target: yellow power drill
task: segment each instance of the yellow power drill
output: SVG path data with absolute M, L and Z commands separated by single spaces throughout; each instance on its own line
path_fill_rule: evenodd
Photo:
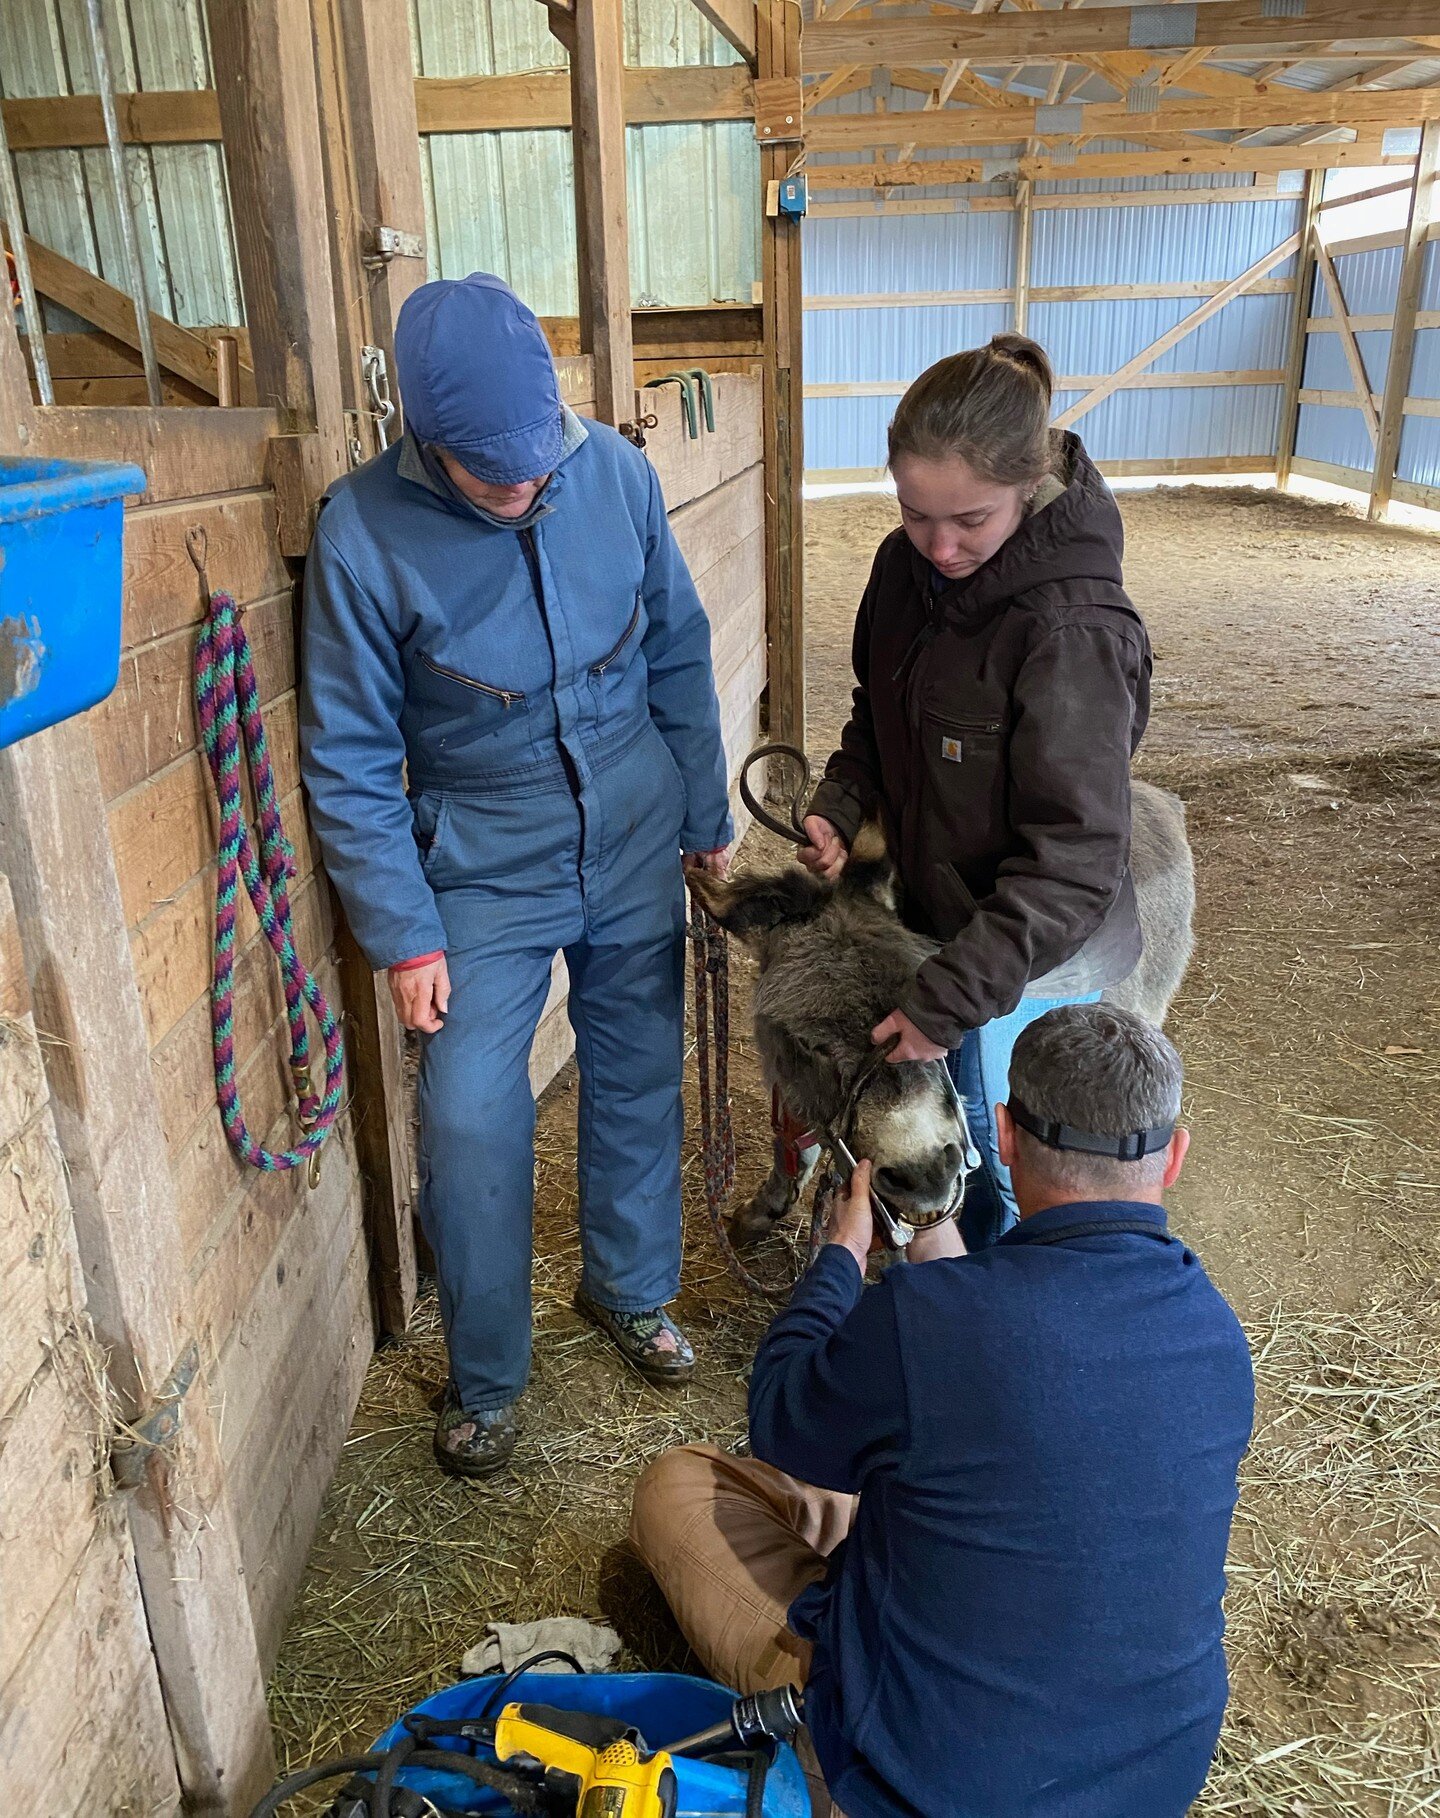
M 532 1761 L 544 1770 L 544 1784 L 555 1796 L 557 1812 L 576 1818 L 674 1818 L 677 1802 L 677 1779 L 667 1751 L 647 1751 L 637 1730 L 617 1719 L 596 1713 L 512 1702 L 494 1722 L 493 1749 L 498 1760 L 520 1769 Z

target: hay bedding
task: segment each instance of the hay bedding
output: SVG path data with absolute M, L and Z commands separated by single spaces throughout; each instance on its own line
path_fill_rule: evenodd
M 1234 1697 L 1217 1765 L 1196 1814 L 1296 1818 L 1394 1818 L 1440 1810 L 1440 1297 L 1436 1234 L 1440 1203 L 1440 984 L 1434 891 L 1440 810 L 1440 549 L 1432 539 L 1366 526 L 1350 514 L 1261 493 L 1194 489 L 1125 497 L 1131 584 L 1158 646 L 1157 707 L 1140 768 L 1186 797 L 1201 871 L 1200 949 L 1172 1019 L 1187 1060 L 1195 1150 L 1172 1211 L 1244 1318 L 1256 1359 L 1260 1407 L 1234 1536 L 1227 1607 Z M 686 1282 L 678 1310 L 701 1352 L 696 1384 L 673 1400 L 643 1386 L 568 1308 L 576 1267 L 572 1075 L 566 1072 L 542 1105 L 537 1219 L 536 1362 L 518 1474 L 486 1487 L 451 1484 L 430 1463 L 431 1402 L 444 1374 L 433 1296 L 424 1300 L 413 1337 L 375 1358 L 270 1691 L 278 1735 L 291 1765 L 368 1740 L 407 1705 L 449 1679 L 485 1621 L 566 1612 L 604 1616 L 623 1635 L 626 1665 L 684 1667 L 686 1647 L 623 1542 L 630 1484 L 645 1460 L 676 1440 L 740 1437 L 745 1377 L 765 1314 L 739 1295 L 710 1248 L 695 1157 L 686 1164 Z M 848 705 L 848 632 L 871 549 L 895 520 L 888 500 L 812 504 L 808 520 L 812 751 L 823 756 Z M 768 1162 L 768 1109 L 748 1050 L 735 1066 L 741 1182 L 757 1181 Z

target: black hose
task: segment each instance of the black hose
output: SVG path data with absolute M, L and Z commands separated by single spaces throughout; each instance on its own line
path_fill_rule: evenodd
M 415 1753 L 418 1746 L 417 1739 L 407 1732 L 388 1750 L 367 1795 L 367 1809 L 371 1818 L 391 1818 L 393 1793 L 397 1776 L 407 1759 Z
M 560 1649 L 547 1649 L 538 1652 L 521 1662 L 507 1673 L 490 1692 L 477 1716 L 483 1718 L 491 1715 L 505 1694 L 521 1676 L 542 1662 L 556 1660 L 568 1663 L 577 1675 L 584 1675 L 587 1671 L 574 1655 Z
M 409 1752 L 397 1744 L 395 1749 L 339 1759 L 297 1772 L 278 1783 L 255 1807 L 250 1818 L 275 1818 L 281 1807 L 300 1792 L 325 1781 L 360 1772 L 383 1771 L 392 1754 L 401 1753 L 403 1765 L 461 1774 L 482 1786 L 501 1793 L 520 1814 L 531 1814 L 543 1811 L 543 1790 L 534 1780 L 452 1751 L 420 1749 Z M 413 1746 L 413 1737 L 403 1739 Z M 380 1818 L 391 1818 L 387 1810 Z
M 769 1769 L 773 1755 L 773 1744 L 769 1747 L 762 1745 L 751 1753 L 746 1788 L 745 1818 L 764 1818 L 764 1794 Z

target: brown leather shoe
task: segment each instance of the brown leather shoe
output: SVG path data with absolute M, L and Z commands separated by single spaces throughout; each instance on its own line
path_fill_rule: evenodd
M 448 1385 L 438 1418 L 433 1440 L 434 1455 L 441 1468 L 449 1474 L 469 1479 L 486 1477 L 501 1471 L 511 1460 L 518 1438 L 514 1404 L 488 1410 L 465 1411 L 453 1383 Z
M 573 1303 L 577 1312 L 609 1337 L 626 1362 L 652 1385 L 665 1388 L 684 1386 L 693 1377 L 695 1362 L 693 1349 L 680 1329 L 662 1308 L 632 1312 L 618 1312 L 600 1307 L 577 1288 Z M 662 1333 L 669 1333 L 674 1341 L 674 1349 L 658 1345 Z

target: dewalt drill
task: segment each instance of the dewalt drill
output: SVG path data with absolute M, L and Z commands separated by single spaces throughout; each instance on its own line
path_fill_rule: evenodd
M 505 1707 L 495 1721 L 493 1748 L 498 1761 L 517 1768 L 535 1761 L 544 1772 L 544 1784 L 555 1797 L 555 1811 L 578 1818 L 675 1818 L 677 1783 L 669 1752 L 647 1750 L 635 1727 L 597 1713 L 516 1702 Z

